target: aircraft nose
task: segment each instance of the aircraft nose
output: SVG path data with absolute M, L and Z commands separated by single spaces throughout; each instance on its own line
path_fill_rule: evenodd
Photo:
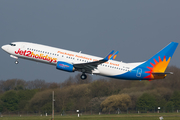
M 5 51 L 7 51 L 7 45 L 3 45 L 1 48 Z
M 4 50 L 5 46 L 0 47 Z

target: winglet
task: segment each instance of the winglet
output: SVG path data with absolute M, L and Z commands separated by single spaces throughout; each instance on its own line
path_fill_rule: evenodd
M 111 57 L 110 60 L 115 60 L 115 58 L 116 58 L 118 53 L 120 52 L 119 51 L 115 52 Z
M 113 50 L 102 60 L 104 61 L 108 61 L 112 56 L 114 52 L 114 50 Z

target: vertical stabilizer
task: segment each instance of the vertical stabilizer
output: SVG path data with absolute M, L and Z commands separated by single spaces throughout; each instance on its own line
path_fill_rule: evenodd
M 144 78 L 150 79 L 154 79 L 154 78 L 153 74 L 156 73 L 164 73 L 174 53 L 178 45 L 178 43 L 174 42 L 172 42 L 169 44 L 164 48 L 156 54 L 151 58 L 139 66 L 139 67 L 146 68 L 147 68 L 147 72 L 146 70 L 145 73 L 149 73 L 149 75 L 148 75 Z

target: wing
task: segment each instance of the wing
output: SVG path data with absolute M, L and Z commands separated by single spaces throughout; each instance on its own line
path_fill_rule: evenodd
M 105 58 L 97 61 L 85 63 L 73 64 L 74 68 L 78 71 L 89 73 L 92 73 L 92 70 L 96 69 L 98 65 L 108 61 L 111 57 L 114 52 L 114 50 L 112 50 Z

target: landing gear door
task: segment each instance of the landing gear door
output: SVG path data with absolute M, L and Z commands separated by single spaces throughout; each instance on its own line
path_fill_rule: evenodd
M 141 77 L 142 71 L 142 69 L 140 68 L 137 69 L 137 74 L 136 75 L 137 77 Z

